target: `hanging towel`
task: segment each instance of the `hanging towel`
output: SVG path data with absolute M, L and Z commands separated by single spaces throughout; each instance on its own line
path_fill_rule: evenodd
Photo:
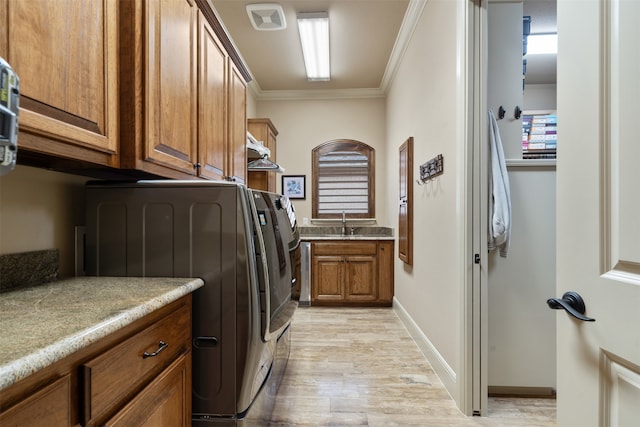
M 489 204 L 489 215 L 488 246 L 489 252 L 498 248 L 501 257 L 507 257 L 510 240 L 511 228 L 511 208 L 509 179 L 499 130 L 496 118 L 492 110 L 489 110 L 490 166 L 489 193 L 490 197 Z

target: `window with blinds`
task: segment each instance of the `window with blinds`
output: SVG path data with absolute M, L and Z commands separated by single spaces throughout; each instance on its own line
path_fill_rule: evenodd
M 313 152 L 313 176 L 314 180 L 313 193 L 313 217 L 318 218 L 330 218 L 341 217 L 343 212 L 350 218 L 374 218 L 374 178 L 373 168 L 374 150 L 366 144 L 352 140 L 338 140 L 326 143 L 315 148 Z

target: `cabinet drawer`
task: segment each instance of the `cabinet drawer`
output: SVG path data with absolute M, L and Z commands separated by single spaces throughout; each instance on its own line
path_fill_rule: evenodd
M 377 255 L 377 242 L 360 242 L 356 243 L 350 242 L 347 243 L 338 242 L 334 243 L 313 243 L 313 255 Z
M 182 306 L 175 311 L 83 365 L 85 402 L 84 414 L 85 424 L 91 421 L 98 421 L 106 414 L 129 399 L 142 387 L 180 355 L 190 348 L 191 326 L 189 306 Z

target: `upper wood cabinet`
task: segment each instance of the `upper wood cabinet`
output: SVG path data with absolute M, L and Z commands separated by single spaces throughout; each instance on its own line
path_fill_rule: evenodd
M 75 159 L 106 166 L 118 166 L 118 15 L 118 4 L 116 0 L 93 1 L 0 0 L 0 55 L 11 64 L 20 79 L 21 94 L 19 120 L 20 131 L 18 161 L 22 150 L 70 159 Z
M 265 147 L 269 148 L 270 152 L 270 160 L 276 163 L 276 139 L 278 132 L 271 120 L 267 118 L 256 118 L 247 120 L 248 126 L 248 130 L 258 141 L 262 141 Z M 248 171 L 248 186 L 251 188 L 273 192 L 276 192 L 276 188 L 277 180 L 275 171 Z
M 143 149 L 143 160 L 175 169 L 190 174 L 195 174 L 194 167 L 196 163 L 197 147 L 197 9 L 193 0 L 146 1 L 144 35 L 146 56 L 143 69 L 146 77 L 144 89 L 146 137 L 142 143 Z
M 226 179 L 245 182 L 246 173 L 246 84 L 242 75 L 237 71 L 226 50 L 194 0 L 122 1 L 120 26 L 121 50 L 121 80 L 126 81 L 121 89 L 122 129 L 122 167 L 140 170 L 170 178 L 201 177 L 211 179 Z
M 409 137 L 399 148 L 399 205 L 398 246 L 399 258 L 408 265 L 412 265 L 413 257 L 413 137 Z
M 106 170 L 110 177 L 119 168 L 125 175 L 220 179 L 246 182 L 246 82 L 251 77 L 222 26 L 206 0 L 91 0 L 47 1 L 0 0 L 0 55 L 10 63 L 20 78 L 21 93 L 19 123 L 18 162 L 65 171 L 73 168 L 74 172 Z
M 246 119 L 246 84 L 242 76 L 239 71 L 233 63 L 229 60 L 229 105 L 228 109 L 230 116 L 229 121 L 228 154 L 228 170 L 227 175 L 232 181 L 246 182 L 247 168 L 247 160 L 246 137 L 247 128 Z
M 228 60 L 225 50 L 209 24 L 201 14 L 199 20 L 199 39 L 200 43 L 198 77 L 200 88 L 198 95 L 198 131 L 199 147 L 198 160 L 200 164 L 200 172 L 203 177 L 217 180 L 224 179 L 225 175 L 227 158 L 227 119 Z
M 246 179 L 246 83 L 228 55 L 223 45 L 204 15 L 199 14 L 199 23 L 198 112 L 198 156 L 199 176 L 210 179 L 224 179 L 244 183 Z

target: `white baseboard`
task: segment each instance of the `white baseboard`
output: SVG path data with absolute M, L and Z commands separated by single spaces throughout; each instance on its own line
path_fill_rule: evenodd
M 458 395 L 458 386 L 455 371 L 450 367 L 446 361 L 415 322 L 410 315 L 398 301 L 394 296 L 393 303 L 393 308 L 396 313 L 422 352 L 429 362 L 449 393 L 455 400 Z

